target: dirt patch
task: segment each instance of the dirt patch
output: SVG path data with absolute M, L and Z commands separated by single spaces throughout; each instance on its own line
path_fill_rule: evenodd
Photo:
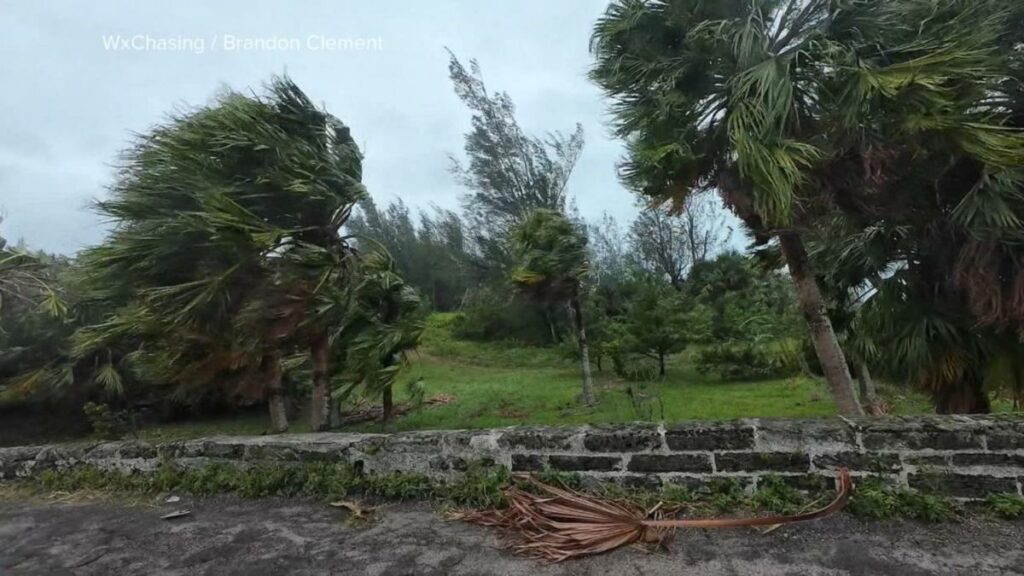
M 971 519 L 962 524 L 868 523 L 843 515 L 806 525 L 787 527 L 764 536 L 749 530 L 679 531 L 667 552 L 652 555 L 630 550 L 550 567 L 519 558 L 495 548 L 495 533 L 462 523 L 445 521 L 427 504 L 400 504 L 381 509 L 376 521 L 362 526 L 347 523 L 349 512 L 317 502 L 288 500 L 244 500 L 231 497 L 196 499 L 185 497 L 170 505 L 157 498 L 126 504 L 96 495 L 90 500 L 28 500 L 21 496 L 0 501 L 0 573 L 26 575 L 75 574 L 219 575 L 340 574 L 400 575 L 596 575 L 601 574 L 682 575 L 897 575 L 966 574 L 971 576 L 1024 574 L 1024 522 L 1001 522 Z M 160 516 L 177 509 L 190 509 L 193 514 L 174 520 L 160 520 Z

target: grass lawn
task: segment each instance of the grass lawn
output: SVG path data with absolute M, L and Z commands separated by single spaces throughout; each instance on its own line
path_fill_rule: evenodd
M 594 373 L 600 403 L 591 409 L 579 405 L 580 381 L 578 365 L 554 349 L 519 346 L 511 343 L 477 343 L 455 339 L 451 333 L 452 315 L 436 314 L 430 318 L 421 349 L 414 354 L 405 378 L 423 377 L 427 397 L 442 394 L 455 396 L 450 404 L 423 408 L 395 419 L 390 428 L 394 430 L 495 427 L 522 424 L 549 425 L 630 422 L 640 419 L 627 393 L 628 385 L 608 370 Z M 726 381 L 697 372 L 685 353 L 671 358 L 665 378 L 651 387 L 651 395 L 661 400 L 652 402 L 654 419 L 669 422 L 694 419 L 726 420 L 747 417 L 816 417 L 834 414 L 834 406 L 822 379 L 804 377 L 759 381 Z M 261 411 L 233 417 L 162 425 L 142 430 L 139 437 L 150 439 L 177 439 L 223 434 L 260 434 L 268 429 L 268 420 Z M 882 390 L 894 413 L 920 413 L 929 411 L 928 401 L 920 395 Z M 348 428 L 353 431 L 381 431 L 380 424 L 368 423 Z M 293 422 L 292 432 L 309 431 L 305 421 Z M 396 389 L 396 400 L 402 401 L 403 390 Z

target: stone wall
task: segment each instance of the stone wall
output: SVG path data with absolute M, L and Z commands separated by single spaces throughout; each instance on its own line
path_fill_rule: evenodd
M 472 431 L 430 431 L 389 434 L 296 434 L 250 437 L 219 437 L 155 444 L 132 441 L 93 444 L 0 448 L 0 478 L 11 479 L 53 468 L 65 468 L 84 464 L 127 472 L 153 470 L 166 460 L 185 466 L 230 462 L 241 466 L 318 461 L 346 462 L 371 475 L 402 472 L 444 477 L 460 473 L 473 462 L 486 461 L 524 472 L 547 469 L 579 473 L 588 478 L 612 481 L 630 486 L 653 487 L 673 483 L 692 487 L 716 478 L 735 478 L 752 490 L 763 475 L 778 475 L 799 488 L 831 484 L 837 466 L 847 466 L 854 477 L 879 476 L 904 486 L 937 490 L 955 498 L 981 498 L 992 492 L 1021 494 L 1024 477 L 1024 418 L 1017 416 L 932 416 L 846 419 L 798 420 L 743 420 L 732 422 L 695 422 L 666 426 L 639 424 L 625 426 L 556 428 L 512 428 Z

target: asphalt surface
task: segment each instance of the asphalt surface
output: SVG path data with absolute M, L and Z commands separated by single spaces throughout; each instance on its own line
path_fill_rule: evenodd
M 650 554 L 630 548 L 602 556 L 548 566 L 497 549 L 495 532 L 462 523 L 446 521 L 427 504 L 401 504 L 382 508 L 373 522 L 351 523 L 348 512 L 315 502 L 290 500 L 243 500 L 230 497 L 182 500 L 172 504 L 156 501 L 121 503 L 106 499 L 58 501 L 6 497 L 0 503 L 0 575 L 281 575 L 286 574 L 451 575 L 747 575 L 887 575 L 910 576 L 941 574 L 991 575 L 1024 574 L 1024 522 L 1008 522 L 971 518 L 960 523 L 934 524 L 866 522 L 842 515 L 803 525 L 783 527 L 765 536 L 750 529 L 677 532 L 668 552 Z M 192 514 L 173 520 L 161 520 L 161 515 L 186 508 Z

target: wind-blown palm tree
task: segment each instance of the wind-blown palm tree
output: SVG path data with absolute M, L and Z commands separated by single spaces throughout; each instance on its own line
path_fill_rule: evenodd
M 42 254 L 35 255 L 17 248 L 10 248 L 0 236 L 0 389 L 7 388 L 22 396 L 42 396 L 60 392 L 61 387 L 70 380 L 70 372 L 62 363 L 65 342 L 70 329 L 68 300 L 66 290 L 57 272 L 59 266 Z
M 1018 137 L 1002 128 L 992 114 L 999 105 L 999 84 L 1006 76 L 993 51 L 1004 17 L 997 2 L 906 0 L 725 0 L 720 2 L 623 0 L 614 2 L 595 27 L 592 48 L 598 60 L 591 75 L 613 98 L 617 132 L 629 142 L 629 156 L 621 171 L 626 182 L 650 197 L 678 203 L 696 190 L 715 189 L 762 243 L 776 237 L 792 274 L 816 350 L 840 412 L 859 413 L 846 362 L 826 313 L 825 303 L 808 260 L 803 236 L 823 218 L 839 211 L 859 212 L 861 220 L 880 217 L 869 209 L 887 198 L 909 210 L 915 199 L 935 191 L 920 182 L 902 189 L 890 186 L 906 171 L 934 184 L 936 175 L 948 174 L 948 169 L 916 163 L 920 155 L 943 145 L 946 162 L 959 155 L 998 172 L 1020 162 Z
M 819 229 L 820 260 L 831 284 L 861 296 L 851 326 L 862 357 L 872 360 L 885 376 L 911 383 L 930 394 L 937 412 L 988 412 L 990 389 L 1024 390 L 1024 362 L 1019 334 L 1024 326 L 1024 254 L 1024 195 L 1019 167 L 1024 163 L 1024 109 L 1020 17 L 1024 9 L 1019 3 L 991 2 L 886 2 L 878 12 L 880 24 L 863 36 L 870 47 L 846 75 L 848 88 L 836 108 L 833 139 L 843 144 L 842 154 L 835 154 L 814 174 L 842 214 Z
M 354 377 L 341 394 L 346 397 L 355 386 L 362 385 L 368 395 L 382 397 L 382 422 L 387 425 L 392 415 L 394 386 L 402 369 L 406 366 L 408 353 L 417 347 L 424 328 L 420 297 L 396 272 L 394 259 L 384 251 L 379 249 L 360 255 L 358 263 L 358 278 L 342 307 L 346 311 L 342 322 L 337 323 L 333 338 L 338 354 L 345 358 Z
M 19 250 L 9 248 L 4 239 L 0 237 L 0 315 L 4 314 L 7 308 L 18 305 L 40 306 L 53 316 L 61 316 L 67 312 L 66 306 L 53 279 L 49 277 L 44 265 L 31 255 Z
M 512 247 L 518 263 L 512 272 L 512 281 L 520 291 L 541 302 L 547 303 L 566 302 L 575 331 L 580 354 L 583 385 L 583 400 L 588 406 L 596 403 L 591 375 L 584 317 L 581 304 L 582 292 L 582 280 L 587 272 L 587 237 L 562 214 L 551 210 L 541 209 L 533 212 L 512 232 Z
M 297 345 L 313 349 L 317 378 L 321 382 L 323 333 L 328 329 L 317 320 L 317 295 L 327 284 L 347 281 L 337 276 L 349 250 L 338 233 L 354 204 L 366 193 L 360 182 L 361 157 L 347 129 L 339 120 L 319 109 L 287 78 L 273 79 L 263 97 L 227 92 L 210 106 L 175 115 L 167 123 L 142 136 L 124 156 L 120 173 L 109 199 L 97 203 L 98 211 L 116 224 L 105 243 L 87 251 L 82 258 L 89 275 L 90 299 L 108 302 L 118 312 L 100 324 L 82 330 L 77 339 L 79 354 L 133 335 L 148 343 L 135 351 L 137 361 L 159 366 L 170 380 L 186 387 L 213 383 L 226 374 L 234 374 L 268 396 L 274 431 L 287 430 L 283 398 L 281 356 Z

